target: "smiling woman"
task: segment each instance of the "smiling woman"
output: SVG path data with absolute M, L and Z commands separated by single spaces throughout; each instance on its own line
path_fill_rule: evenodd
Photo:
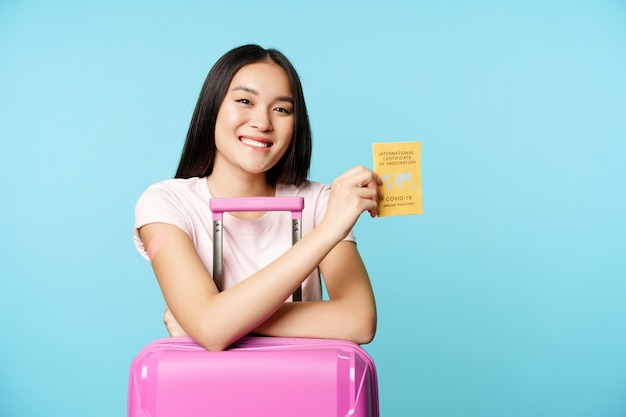
M 256 178 L 260 181 L 256 186 L 262 195 L 273 196 L 275 192 L 272 185 L 267 183 L 264 175 L 258 177 L 254 174 L 264 173 L 276 165 L 288 150 L 294 130 L 293 101 L 289 79 L 285 69 L 271 62 L 260 62 L 244 66 L 236 73 L 217 116 L 215 135 L 217 151 L 213 171 L 209 181 L 209 189 L 228 189 L 230 193 L 236 193 L 229 178 L 236 172 L 247 178 L 243 184 L 247 189 Z M 227 180 L 229 184 L 219 184 L 219 180 Z
M 136 205 L 135 240 L 139 252 L 150 260 L 167 305 L 164 320 L 171 336 L 188 335 L 208 350 L 221 350 L 248 333 L 274 336 L 346 339 L 358 343 L 370 343 L 376 331 L 376 308 L 369 277 L 356 247 L 352 229 L 360 215 L 365 211 L 376 217 L 381 183 L 377 175 L 364 167 L 354 167 L 333 181 L 331 186 L 307 180 L 311 156 L 311 131 L 299 77 L 287 58 L 278 51 L 247 44 L 225 54 L 210 71 L 201 91 L 175 178 L 155 184 L 143 193 Z M 223 292 L 219 292 L 209 271 L 213 271 L 211 215 L 208 202 L 212 197 L 260 197 L 303 197 L 306 205 L 302 215 L 302 239 L 293 246 L 279 238 L 290 235 L 291 219 L 274 212 L 224 213 L 231 234 L 224 248 Z M 302 287 L 302 303 L 287 302 L 296 288 Z M 322 276 L 329 296 L 329 300 L 322 300 L 321 281 Z

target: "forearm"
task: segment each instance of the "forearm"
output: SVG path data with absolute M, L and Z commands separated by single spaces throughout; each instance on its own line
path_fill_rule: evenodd
M 349 340 L 359 343 L 368 343 L 375 335 L 377 318 L 375 299 L 367 272 L 354 243 L 345 241 L 335 246 L 332 251 L 321 263 L 320 267 L 330 300 L 324 301 L 286 303 L 270 317 L 256 328 L 257 333 L 271 336 L 298 337 L 333 338 Z
M 314 230 L 275 261 L 242 282 L 218 294 L 213 295 L 202 304 L 195 319 L 186 321 L 193 323 L 188 332 L 192 337 L 210 349 L 220 350 L 240 337 L 254 329 L 274 315 L 283 306 L 284 302 L 309 274 L 313 271 L 336 244 L 333 237 L 329 237 L 321 230 Z M 197 317 L 202 317 L 198 322 Z
M 269 318 L 255 329 L 253 333 L 266 336 L 287 337 L 304 337 L 338 339 L 349 340 L 359 344 L 369 343 L 375 335 L 377 318 L 375 306 L 373 302 L 366 305 L 356 306 L 347 300 L 325 300 L 323 301 L 315 301 L 286 303 L 282 306 Z

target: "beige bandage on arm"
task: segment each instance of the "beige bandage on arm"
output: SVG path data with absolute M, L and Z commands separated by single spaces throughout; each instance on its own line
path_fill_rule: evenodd
M 154 258 L 160 249 L 167 243 L 169 239 L 169 235 L 163 232 L 157 234 L 150 242 L 146 250 L 149 261 L 152 262 Z

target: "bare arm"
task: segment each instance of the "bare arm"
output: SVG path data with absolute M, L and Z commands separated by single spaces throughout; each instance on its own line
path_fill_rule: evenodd
M 272 336 L 297 337 L 333 338 L 349 340 L 361 344 L 368 343 L 373 339 L 376 329 L 376 309 L 374 296 L 367 272 L 354 242 L 345 241 L 338 244 L 329 254 L 320 265 L 330 300 L 298 303 L 287 303 L 280 307 L 277 312 L 256 329 L 255 333 Z
M 346 296 L 351 290 L 363 293 L 371 292 L 368 278 L 354 245 L 346 242 L 339 244 L 364 210 L 376 215 L 380 181 L 371 171 L 358 166 L 334 181 L 326 215 L 320 225 L 273 262 L 237 285 L 219 293 L 187 234 L 175 226 L 161 223 L 148 224 L 140 229 L 141 238 L 147 248 L 156 236 L 167 242 L 153 255 L 152 265 L 167 304 L 186 333 L 209 350 L 221 350 L 243 335 L 255 329 L 263 331 L 262 323 L 272 317 L 266 328 L 267 334 L 286 335 L 297 331 L 327 337 L 340 336 L 340 332 L 312 324 L 319 320 L 327 325 L 342 319 L 345 312 L 356 305 L 355 298 Z M 322 309 L 314 303 L 304 303 L 298 309 L 298 314 L 287 314 L 288 307 L 282 307 L 285 300 L 319 264 L 326 279 L 329 293 L 335 302 Z M 353 338 L 360 340 L 371 339 L 375 325 L 375 309 L 372 295 L 370 303 L 367 296 L 357 298 L 365 301 L 367 319 L 364 330 L 349 331 L 360 335 Z M 361 273 L 342 275 L 350 267 L 362 268 Z

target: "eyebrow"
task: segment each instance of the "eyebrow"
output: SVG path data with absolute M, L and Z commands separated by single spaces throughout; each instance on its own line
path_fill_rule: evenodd
M 244 91 L 258 96 L 259 95 L 258 91 L 252 88 L 245 86 L 241 85 L 243 86 L 238 86 L 234 87 L 231 91 Z M 280 96 L 276 98 L 276 100 L 281 101 L 290 102 L 288 103 L 294 104 L 294 100 L 292 97 L 288 96 Z

